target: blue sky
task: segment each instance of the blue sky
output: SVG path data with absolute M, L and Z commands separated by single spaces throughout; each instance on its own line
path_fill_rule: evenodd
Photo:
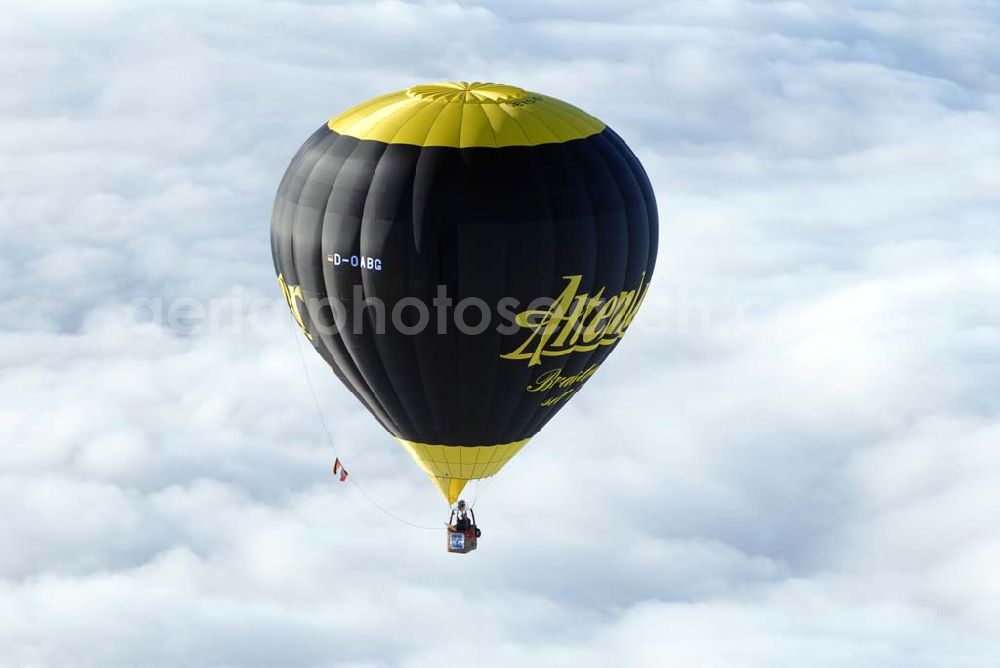
M 1000 56 L 1000 9 L 991 2 L 508 2 L 504 3 L 104 2 L 13 2 L 0 17 L 0 484 L 0 666 L 439 666 L 470 655 L 477 665 L 986 667 L 1000 664 L 1000 357 Z M 358 101 L 420 82 L 461 79 L 505 82 L 560 97 L 603 119 L 627 140 L 648 170 L 661 208 L 661 247 L 653 291 L 625 341 L 588 386 L 490 485 L 471 490 L 485 534 L 481 549 L 461 559 L 444 553 L 442 533 L 397 524 L 328 473 L 333 458 L 303 376 L 292 327 L 274 280 L 268 242 L 271 199 L 291 155 L 316 126 Z M 307 362 L 337 449 L 365 490 L 384 507 L 416 524 L 437 525 L 447 518 L 436 490 L 313 355 Z M 182 316 L 195 307 L 209 309 L 204 320 Z

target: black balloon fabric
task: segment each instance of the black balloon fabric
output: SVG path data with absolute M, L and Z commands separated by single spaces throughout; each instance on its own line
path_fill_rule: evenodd
M 312 135 L 295 155 L 278 189 L 272 220 L 272 251 L 279 283 L 295 318 L 312 345 L 367 409 L 416 459 L 451 503 L 468 480 L 493 475 L 590 379 L 627 330 L 649 286 L 657 250 L 657 212 L 652 188 L 640 163 L 619 136 L 601 122 L 556 99 L 500 84 L 456 83 L 418 86 L 367 102 L 331 120 Z

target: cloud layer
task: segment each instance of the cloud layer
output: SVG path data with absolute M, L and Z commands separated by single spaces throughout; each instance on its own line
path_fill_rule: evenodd
M 0 18 L 0 233 L 0 666 L 323 665 L 364 666 L 517 665 L 986 667 L 1000 663 L 1000 447 L 1000 193 L 1000 11 L 986 2 L 660 2 L 360 3 L 332 6 L 310 2 L 126 3 L 17 3 Z M 500 80 L 561 97 L 607 121 L 634 147 L 656 187 L 664 227 L 654 290 L 626 341 L 590 384 L 500 476 L 478 490 L 483 548 L 463 559 L 444 554 L 442 533 L 400 525 L 327 473 L 333 456 L 312 403 L 287 311 L 278 303 L 267 239 L 271 197 L 293 151 L 325 118 L 358 101 L 417 81 Z M 370 498 L 410 522 L 436 527 L 444 518 L 436 490 L 312 355 L 307 364 L 337 448 Z M 207 309 L 204 320 L 167 311 L 182 298 Z

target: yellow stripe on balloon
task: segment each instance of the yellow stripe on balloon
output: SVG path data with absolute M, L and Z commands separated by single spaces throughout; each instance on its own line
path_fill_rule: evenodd
M 415 86 L 362 103 L 330 119 L 327 127 L 341 135 L 393 144 L 406 144 L 424 147 L 435 146 L 459 148 L 484 147 L 533 146 L 581 139 L 601 132 L 605 127 L 604 123 L 575 107 L 559 100 L 509 85 L 477 82 L 451 82 Z
M 396 437 L 397 441 L 406 449 L 417 463 L 429 476 L 450 504 L 455 502 L 468 480 L 485 478 L 496 474 L 530 439 L 528 438 L 510 443 L 474 446 L 438 445 L 415 442 Z

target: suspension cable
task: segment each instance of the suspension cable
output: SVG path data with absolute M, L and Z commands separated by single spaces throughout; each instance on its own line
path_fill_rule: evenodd
M 340 459 L 330 430 L 322 410 L 321 405 L 312 382 L 305 356 L 302 349 L 298 331 L 294 331 L 294 325 L 292 325 L 293 333 L 303 370 L 319 419 L 327 438 L 330 447 L 336 458 Z M 418 529 L 438 531 L 442 528 L 417 524 L 399 516 L 385 508 L 372 497 L 357 480 L 353 473 L 349 473 L 347 479 L 368 501 L 374 507 L 387 516 L 405 525 Z

